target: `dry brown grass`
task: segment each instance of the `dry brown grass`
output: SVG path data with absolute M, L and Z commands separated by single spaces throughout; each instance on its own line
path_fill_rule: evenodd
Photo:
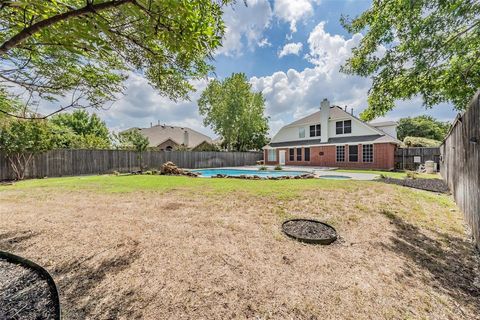
M 293 319 L 479 319 L 480 303 L 479 289 L 473 285 L 478 266 L 471 243 L 467 241 L 463 229 L 461 215 L 447 197 L 376 183 L 357 182 L 360 187 L 355 189 L 309 190 L 291 200 L 280 200 L 273 195 L 252 196 L 244 191 L 218 195 L 197 190 L 176 190 L 160 193 L 154 191 L 113 194 L 104 194 L 91 191 L 41 190 L 5 190 L 0 193 L 0 249 L 8 250 L 39 262 L 49 269 L 60 288 L 62 305 L 65 319 Z M 342 237 L 332 246 L 315 246 L 298 243 L 284 236 L 280 229 L 281 221 L 292 216 L 317 218 L 333 224 Z

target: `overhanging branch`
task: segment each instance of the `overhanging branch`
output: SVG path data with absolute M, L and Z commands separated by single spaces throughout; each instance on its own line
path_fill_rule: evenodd
M 134 3 L 136 0 L 113 0 L 96 4 L 87 4 L 86 6 L 79 9 L 68 11 L 37 22 L 24 29 L 3 43 L 0 47 L 0 54 L 4 54 L 21 43 L 34 34 L 56 23 L 84 15 L 124 5 L 128 3 Z

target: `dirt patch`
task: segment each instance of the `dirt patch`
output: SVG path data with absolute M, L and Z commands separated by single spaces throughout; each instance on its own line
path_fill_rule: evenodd
M 55 319 L 55 304 L 52 298 L 48 282 L 33 270 L 4 260 L 0 258 L 0 319 L 20 319 L 24 320 L 51 319 Z
M 295 219 L 293 220 L 289 220 L 282 224 L 282 228 L 285 233 L 289 236 L 300 241 L 312 243 L 317 243 L 328 244 L 332 242 L 336 239 L 336 234 L 335 230 L 331 227 L 318 221 L 302 219 Z
M 449 189 L 445 182 L 441 179 L 425 179 L 421 178 L 411 179 L 403 179 L 387 178 L 377 180 L 389 184 L 394 184 L 407 187 L 441 193 L 450 193 Z
M 0 194 L 0 213 L 0 248 L 13 247 L 15 253 L 38 262 L 49 270 L 58 285 L 65 319 L 359 319 L 479 319 L 480 301 L 471 283 L 478 271 L 469 242 L 463 232 L 461 214 L 455 208 L 449 197 L 379 183 L 349 181 L 347 190 L 330 181 L 331 188 L 317 188 L 313 180 L 306 181 L 313 186 L 297 196 L 279 199 L 276 193 L 254 195 L 234 190 L 228 193 L 217 194 L 206 188 L 184 188 L 161 193 L 155 191 L 109 194 L 88 191 L 16 190 Z M 279 227 L 284 220 L 293 218 L 311 218 L 331 224 L 343 238 L 330 246 L 311 246 L 287 239 Z M 381 213 L 388 208 L 398 220 Z M 429 199 L 420 198 L 425 193 Z M 442 230 L 442 234 L 430 230 Z M 276 184 L 280 182 L 259 182 Z

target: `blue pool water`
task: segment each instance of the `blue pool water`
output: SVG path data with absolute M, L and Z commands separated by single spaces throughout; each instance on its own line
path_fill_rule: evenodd
M 250 170 L 240 169 L 200 169 L 196 170 L 190 170 L 192 171 L 201 173 L 201 177 L 210 177 L 218 175 L 216 174 L 221 174 L 231 176 L 238 176 L 242 175 L 251 176 L 255 175 L 261 177 L 267 177 L 290 176 L 296 176 L 304 174 L 309 172 L 299 171 L 284 171 L 282 170 L 272 171 Z

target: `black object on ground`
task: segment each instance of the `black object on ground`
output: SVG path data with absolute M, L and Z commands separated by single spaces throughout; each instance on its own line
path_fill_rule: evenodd
M 410 179 L 383 178 L 378 180 L 379 181 L 390 184 L 394 184 L 423 190 L 441 193 L 449 193 L 449 189 L 446 183 L 441 179 L 426 179 L 422 178 Z
M 282 225 L 282 229 L 285 234 L 290 237 L 296 240 L 307 243 L 327 245 L 333 243 L 337 238 L 337 233 L 335 229 L 329 225 L 322 222 L 316 220 L 304 219 L 293 219 L 285 221 Z
M 60 305 L 58 291 L 52 278 L 45 269 L 31 261 L 7 252 L 0 251 L 0 319 L 23 319 L 28 320 L 33 319 L 58 320 L 61 318 L 60 313 Z

